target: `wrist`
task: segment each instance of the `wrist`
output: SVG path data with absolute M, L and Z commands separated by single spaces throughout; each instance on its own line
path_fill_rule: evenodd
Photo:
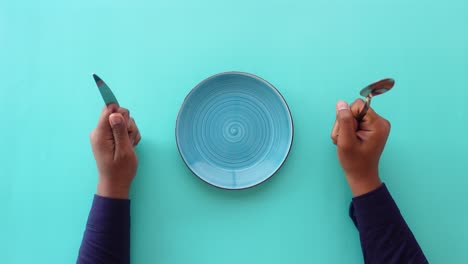
M 365 194 L 374 190 L 378 188 L 382 185 L 382 183 L 379 176 L 377 172 L 373 172 L 371 173 L 363 173 L 356 175 L 355 173 L 354 175 L 350 174 L 346 174 L 346 178 L 349 186 L 353 195 L 353 197 L 356 197 Z
M 97 187 L 97 195 L 104 197 L 110 198 L 123 199 L 128 199 L 129 197 L 130 186 L 120 186 L 116 184 L 111 184 L 104 182 L 99 181 Z

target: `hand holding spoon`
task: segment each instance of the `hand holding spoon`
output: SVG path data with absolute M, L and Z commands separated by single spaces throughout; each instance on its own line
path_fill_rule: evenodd
M 392 79 L 388 78 L 373 83 L 367 86 L 361 90 L 360 95 L 366 98 L 366 101 L 363 109 L 359 113 L 356 119 L 358 123 L 361 122 L 370 107 L 372 97 L 379 95 L 388 91 L 393 88 L 395 81 Z M 334 126 L 332 130 L 332 139 L 334 144 L 336 144 L 336 139 L 339 133 L 339 129 L 338 122 L 335 122 Z

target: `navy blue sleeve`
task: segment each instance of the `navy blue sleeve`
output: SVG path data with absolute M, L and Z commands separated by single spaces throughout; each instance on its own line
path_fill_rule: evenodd
M 390 264 L 410 263 L 419 264 L 428 262 L 414 236 L 402 216 L 397 206 L 385 185 L 384 183 L 379 188 L 366 194 L 353 198 L 350 208 L 349 214 L 359 232 L 365 263 L 370 264 Z
M 130 263 L 130 200 L 124 199 L 117 199 L 107 198 L 95 195 L 92 207 L 88 219 L 82 243 L 80 249 L 77 263 L 82 264 L 112 263 L 121 264 L 126 264 Z

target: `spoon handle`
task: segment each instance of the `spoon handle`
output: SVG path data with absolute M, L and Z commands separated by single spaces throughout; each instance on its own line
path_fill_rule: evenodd
M 362 110 L 361 110 L 356 118 L 356 119 L 358 122 L 358 123 L 362 121 L 367 112 L 370 107 L 371 100 L 371 96 L 367 96 L 366 99 L 365 105 L 364 106 Z

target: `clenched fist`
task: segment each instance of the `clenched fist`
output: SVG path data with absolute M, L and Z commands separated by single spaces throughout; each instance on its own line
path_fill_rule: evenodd
M 140 140 L 141 136 L 133 118 L 131 118 L 128 110 L 115 104 L 111 104 L 102 110 L 97 126 L 91 133 L 90 138 L 92 147 L 98 170 L 99 177 L 97 189 L 97 194 L 104 197 L 126 199 L 128 198 L 131 183 L 136 174 L 138 162 L 134 148 Z
M 356 118 L 365 105 L 364 101 L 358 98 L 350 107 L 346 102 L 342 101 L 337 103 L 336 108 L 337 118 L 331 135 L 333 143 L 337 145 L 337 152 L 340 163 L 344 171 L 348 183 L 354 196 L 358 196 L 366 193 L 378 188 L 381 184 L 378 171 L 379 160 L 385 146 L 390 130 L 390 123 L 385 119 L 381 117 L 374 111 L 370 108 L 362 121 L 358 123 Z

